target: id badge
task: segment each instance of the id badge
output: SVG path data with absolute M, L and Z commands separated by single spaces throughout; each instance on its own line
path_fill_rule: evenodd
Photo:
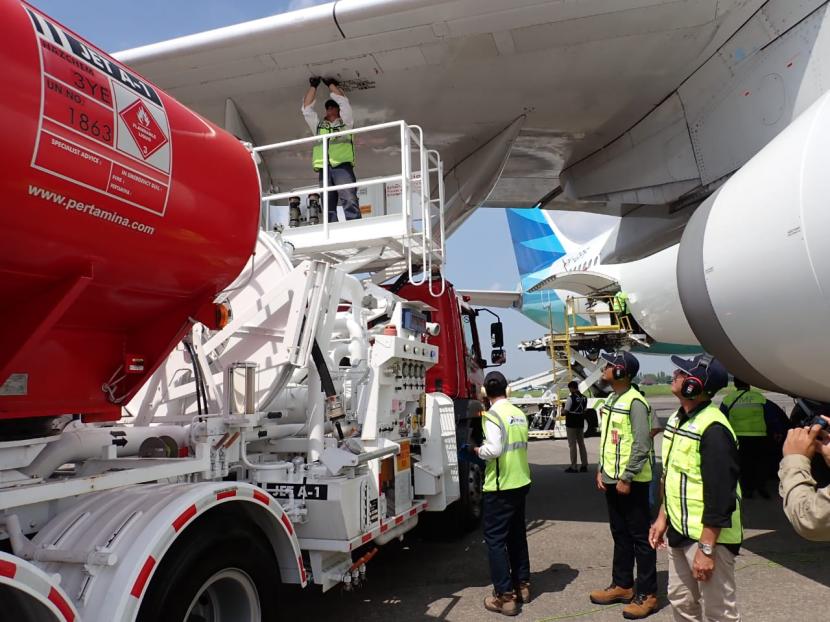
M 612 444 L 614 445 L 618 445 L 619 443 L 619 434 L 618 430 L 612 430 Z

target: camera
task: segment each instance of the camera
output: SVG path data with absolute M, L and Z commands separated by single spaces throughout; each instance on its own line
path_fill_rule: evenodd
M 816 425 L 820 426 L 821 430 L 826 432 L 830 432 L 830 423 L 819 414 L 817 414 L 811 419 L 807 425 L 812 428 L 812 426 Z

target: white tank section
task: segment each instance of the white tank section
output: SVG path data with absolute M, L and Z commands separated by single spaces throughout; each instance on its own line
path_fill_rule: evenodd
M 830 226 L 830 211 L 827 206 L 830 187 L 830 96 L 826 94 L 753 158 L 697 210 L 683 235 L 678 267 L 678 279 L 683 306 L 697 337 L 707 350 L 724 361 L 731 372 L 752 383 L 819 400 L 830 401 L 830 386 L 826 372 L 830 335 L 827 322 L 830 317 L 830 245 L 826 242 Z

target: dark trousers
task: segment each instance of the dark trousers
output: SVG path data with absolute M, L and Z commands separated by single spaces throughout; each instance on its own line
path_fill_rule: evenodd
M 742 492 L 750 494 L 765 487 L 765 481 L 768 475 L 769 445 L 767 436 L 739 436 L 738 440 L 740 469 L 740 477 Z
M 356 187 L 328 192 L 328 213 L 329 223 L 338 221 L 337 210 L 338 201 L 342 202 L 346 220 L 360 219 L 361 217 Z M 335 167 L 329 167 L 329 185 L 338 185 L 356 182 L 353 164 L 345 163 Z M 319 170 L 318 178 L 322 187 L 323 171 Z
M 625 589 L 634 587 L 634 565 L 636 559 L 637 571 L 637 593 L 650 594 L 657 594 L 656 551 L 649 546 L 648 537 L 650 522 L 649 499 L 649 482 L 632 482 L 629 495 L 619 495 L 613 485 L 607 486 L 606 497 L 609 516 L 610 528 L 614 541 L 613 571 L 612 578 L 614 584 Z
M 499 594 L 511 591 L 521 582 L 528 582 L 530 578 L 529 556 L 526 533 L 525 512 L 526 498 L 530 485 L 517 489 L 483 493 L 483 531 L 488 550 L 490 570 L 495 592 Z

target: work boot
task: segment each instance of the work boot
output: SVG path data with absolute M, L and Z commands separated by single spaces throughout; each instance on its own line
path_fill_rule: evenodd
M 584 465 L 580 467 L 579 472 L 583 473 L 588 471 L 588 467 Z
M 626 619 L 640 619 L 645 618 L 658 610 L 658 603 L 657 596 L 653 594 L 637 594 L 632 601 L 623 608 L 623 617 Z
M 569 473 L 576 473 L 578 472 L 576 467 L 574 466 L 570 466 L 564 470 L 564 472 Z
M 518 600 L 515 592 L 511 591 L 500 594 L 493 593 L 493 595 L 489 596 L 484 599 L 484 605 L 487 610 L 509 616 L 514 616 L 520 613 Z
M 519 602 L 526 604 L 530 603 L 531 599 L 530 585 L 529 581 L 524 581 L 519 583 L 517 590 Z
M 594 590 L 589 595 L 591 602 L 595 604 L 605 605 L 619 603 L 629 603 L 634 597 L 634 592 L 633 588 L 620 588 L 613 583 L 603 590 Z

